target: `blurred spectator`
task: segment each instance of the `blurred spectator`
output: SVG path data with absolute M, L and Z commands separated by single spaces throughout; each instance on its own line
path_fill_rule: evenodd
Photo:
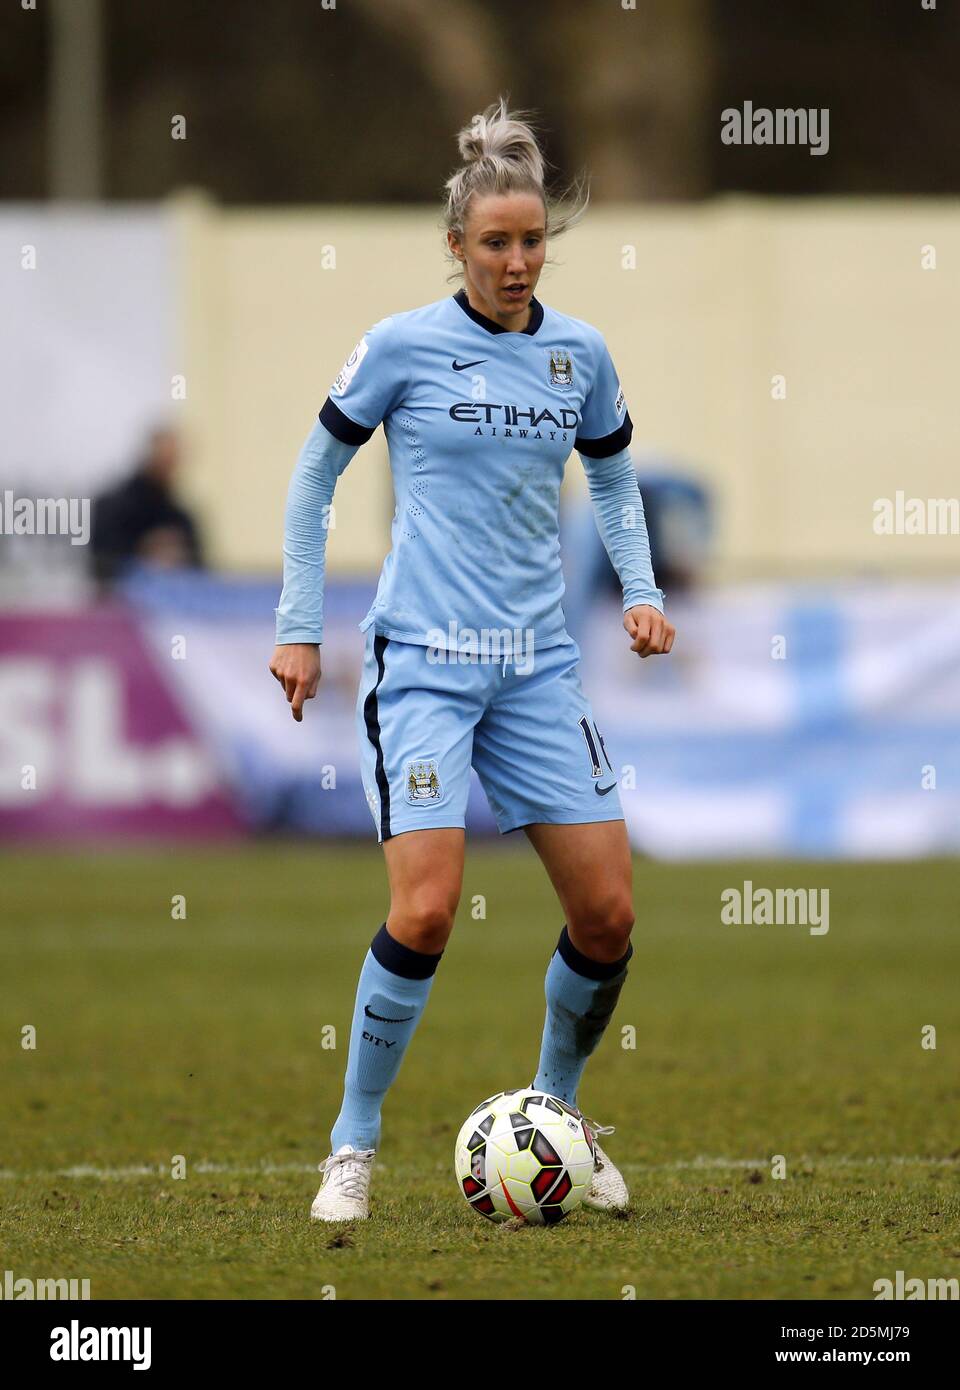
M 202 547 L 196 523 L 186 509 L 177 502 L 173 493 L 173 480 L 180 462 L 180 445 L 175 431 L 160 427 L 150 434 L 146 454 L 133 475 L 95 500 L 91 544 L 94 577 L 102 584 L 109 585 L 119 578 L 128 564 L 135 561 L 157 569 L 203 568 Z

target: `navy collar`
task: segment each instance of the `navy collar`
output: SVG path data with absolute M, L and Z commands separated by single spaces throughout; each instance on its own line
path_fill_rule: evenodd
M 480 326 L 490 333 L 502 333 L 513 332 L 478 311 L 470 305 L 465 289 L 461 288 L 452 298 L 467 315 Z M 543 306 L 535 297 L 531 295 L 530 306 L 531 313 L 529 323 L 522 333 L 531 336 L 536 334 L 543 322 L 544 312 Z

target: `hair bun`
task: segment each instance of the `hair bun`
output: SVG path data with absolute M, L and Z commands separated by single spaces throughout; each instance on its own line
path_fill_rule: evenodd
M 480 161 L 487 153 L 487 143 L 486 120 L 483 113 L 477 113 L 472 119 L 470 124 L 459 132 L 458 139 L 458 146 L 460 155 L 465 164 Z
M 546 162 L 541 151 L 531 113 L 509 110 L 503 95 L 483 111 L 475 114 L 456 136 L 463 165 L 445 181 L 446 202 L 444 225 L 447 232 L 463 237 L 469 204 L 475 196 L 516 192 L 537 194 L 543 200 L 548 236 L 557 236 L 580 220 L 590 199 L 586 181 L 579 181 L 560 197 L 553 197 L 545 188 Z
M 546 174 L 545 164 L 529 113 L 520 111 L 510 112 L 502 96 L 482 112 L 476 113 L 458 135 L 458 148 L 465 165 L 476 164 L 486 158 L 502 165 L 513 165 L 533 182 L 542 185 Z

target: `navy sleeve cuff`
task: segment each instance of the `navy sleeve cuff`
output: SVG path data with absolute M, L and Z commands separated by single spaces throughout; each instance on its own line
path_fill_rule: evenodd
M 342 412 L 329 396 L 319 414 L 320 423 L 336 438 L 344 444 L 358 446 L 367 442 L 372 436 L 376 427 L 370 429 L 355 422 Z
M 623 423 L 613 432 L 599 439 L 586 439 L 578 436 L 575 441 L 575 449 L 586 457 L 602 459 L 624 450 L 631 441 L 633 430 L 632 420 L 626 411 Z

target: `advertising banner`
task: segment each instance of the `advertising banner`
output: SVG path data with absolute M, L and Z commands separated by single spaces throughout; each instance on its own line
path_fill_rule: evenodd
M 0 838 L 101 837 L 112 841 L 133 835 L 183 836 L 236 834 L 243 827 L 209 746 L 193 727 L 172 681 L 158 664 L 135 619 L 122 605 L 61 612 L 0 614 Z

